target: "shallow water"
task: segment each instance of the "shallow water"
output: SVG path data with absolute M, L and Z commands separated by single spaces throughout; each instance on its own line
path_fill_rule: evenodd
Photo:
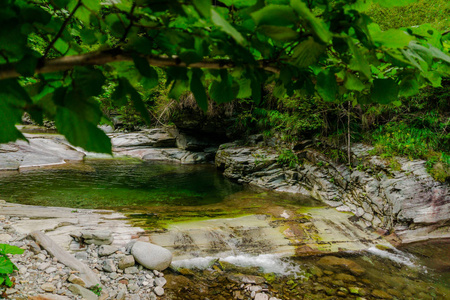
M 274 211 L 304 212 L 305 208 L 324 205 L 313 200 L 290 195 L 250 189 L 224 178 L 212 165 L 184 165 L 143 162 L 131 160 L 87 160 L 86 162 L 57 167 L 0 173 L 0 199 L 24 204 L 81 208 L 109 208 L 125 212 L 135 224 L 150 230 L 165 232 L 168 224 L 214 218 L 226 218 L 256 214 L 274 215 Z M 382 294 L 389 299 L 450 299 L 450 244 L 447 240 L 410 245 L 401 249 L 382 250 L 373 247 L 364 252 L 350 252 L 338 254 L 361 266 L 366 272 L 359 277 L 346 270 L 332 270 L 318 264 L 321 256 L 288 258 L 271 253 L 264 253 L 264 244 L 258 244 L 261 249 L 256 253 L 233 253 L 227 257 L 203 256 L 176 262 L 175 266 L 182 268 L 200 268 L 208 270 L 204 278 L 197 275 L 189 279 L 201 285 L 211 285 L 211 274 L 219 276 L 216 283 L 220 282 L 222 275 L 225 284 L 213 287 L 228 299 L 233 299 L 226 276 L 235 272 L 265 276 L 270 293 L 282 299 L 334 299 L 338 297 L 346 299 L 379 299 Z M 175 299 L 196 299 L 201 293 L 197 291 L 178 293 L 175 287 L 168 286 L 167 293 Z M 218 264 L 222 268 L 220 277 L 212 266 Z M 350 288 L 360 288 L 360 294 L 351 294 Z M 230 263 L 242 269 L 228 268 Z M 172 276 L 185 276 L 175 272 Z M 346 274 L 354 277 L 347 277 L 339 274 Z
M 27 204 L 49 206 L 58 206 L 78 208 L 122 208 L 154 206 L 196 206 L 216 203 L 220 202 L 228 195 L 241 191 L 243 187 L 226 179 L 217 172 L 213 166 L 184 165 L 155 163 L 130 160 L 86 160 L 85 162 L 57 168 L 48 168 L 32 169 L 19 172 L 4 172 L 0 174 L 0 198 L 12 202 Z

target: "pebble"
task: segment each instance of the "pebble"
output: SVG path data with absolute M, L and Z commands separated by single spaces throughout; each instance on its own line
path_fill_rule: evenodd
M 155 291 L 156 295 L 161 296 L 164 294 L 164 289 L 162 287 L 158 286 L 154 289 L 154 293 Z
M 56 288 L 53 284 L 49 283 L 43 283 L 45 284 L 41 285 L 41 289 L 47 292 L 53 292 L 57 289 Z

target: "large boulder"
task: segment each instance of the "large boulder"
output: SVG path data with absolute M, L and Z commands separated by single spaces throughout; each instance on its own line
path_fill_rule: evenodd
M 176 139 L 168 132 L 163 128 L 154 128 L 152 129 L 148 129 L 137 132 L 127 133 L 118 133 L 110 134 L 112 144 L 113 148 L 136 147 L 149 147 L 149 146 L 157 148 L 168 148 L 176 146 Z
M 172 253 L 168 250 L 160 246 L 149 243 L 139 241 L 133 244 L 131 249 L 131 253 L 134 257 L 137 262 L 146 268 L 153 270 L 161 271 L 167 268 L 171 264 L 172 258 Z

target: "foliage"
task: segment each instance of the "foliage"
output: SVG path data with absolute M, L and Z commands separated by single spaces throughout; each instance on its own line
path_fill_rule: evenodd
M 7 254 L 21 254 L 25 251 L 18 247 L 5 244 L 0 244 L 0 287 L 13 287 L 14 283 L 9 276 L 11 274 L 16 270 L 18 270 L 14 263 L 13 264 Z
M 154 66 L 164 67 L 165 87 L 169 98 L 177 99 L 188 90 L 193 93 L 199 106 L 205 111 L 208 107 L 207 88 L 213 101 L 219 104 L 237 99 L 252 99 L 256 105 L 261 101 L 263 84 L 274 84 L 274 96 L 281 98 L 299 93 L 319 97 L 328 102 L 383 103 L 397 102 L 397 95 L 408 97 L 416 94 L 425 85 L 440 86 L 442 77 L 450 74 L 450 60 L 440 32 L 427 25 L 402 29 L 390 29 L 383 31 L 366 15 L 371 3 L 392 7 L 392 2 L 383 0 L 314 0 L 307 3 L 300 0 L 282 0 L 222 1 L 215 5 L 210 0 L 166 1 L 120 1 L 68 0 L 48 1 L 0 0 L 2 5 L 0 16 L 0 111 L 0 142 L 9 142 L 24 137 L 14 126 L 26 111 L 38 123 L 42 123 L 43 117 L 54 119 L 59 132 L 65 135 L 69 142 L 90 151 L 111 153 L 111 143 L 105 134 L 96 126 L 105 119 L 96 98 L 103 93 L 107 83 L 115 89 L 110 94 L 115 107 L 123 107 L 131 104 L 148 125 L 153 121 L 145 105 L 145 92 L 157 86 L 160 76 Z M 414 2 L 408 0 L 397 3 L 404 4 Z
M 298 157 L 296 154 L 296 153 L 291 150 L 287 149 L 282 149 L 279 154 L 279 156 L 277 160 L 278 163 L 284 166 L 288 166 L 288 167 L 292 168 L 296 167 L 299 163 L 300 162 Z
M 102 288 L 99 284 L 96 285 L 90 288 L 91 291 L 98 296 L 101 296 Z
M 450 143 L 450 119 L 442 122 L 436 113 L 430 112 L 408 121 L 404 120 L 398 122 L 392 121 L 380 127 L 372 133 L 372 137 L 375 148 L 372 154 L 378 154 L 385 158 L 391 158 L 397 156 L 405 156 L 411 159 L 423 159 L 427 160 L 426 166 L 430 174 L 436 179 L 441 181 L 445 181 L 447 177 L 450 177 L 450 173 L 446 173 L 445 168 L 450 166 L 450 156 L 448 152 Z M 434 165 L 439 162 L 443 165 L 439 169 L 433 169 Z
M 403 7 L 393 7 L 387 8 L 375 4 L 371 6 L 367 13 L 374 21 L 378 23 L 383 30 L 386 30 L 392 28 L 397 28 L 413 26 L 428 23 L 439 30 L 446 30 L 450 25 L 450 20 L 448 16 L 450 15 L 450 3 L 445 0 L 420 0 Z

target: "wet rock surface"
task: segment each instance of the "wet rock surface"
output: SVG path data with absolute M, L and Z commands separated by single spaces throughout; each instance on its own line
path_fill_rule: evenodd
M 242 146 L 236 143 L 222 144 L 216 155 L 216 166 L 224 171 L 224 175 L 240 182 L 277 191 L 307 195 L 320 200 L 342 211 L 351 211 L 359 218 L 365 221 L 367 226 L 384 229 L 387 231 L 394 230 L 404 243 L 436 238 L 450 238 L 450 188 L 448 184 L 435 181 L 426 171 L 425 162 L 420 160 L 409 161 L 403 158 L 397 158 L 401 170 L 393 170 L 381 158 L 369 155 L 370 147 L 361 144 L 353 145 L 354 158 L 358 167 L 351 169 L 343 164 L 336 163 L 322 154 L 312 149 L 297 151 L 296 155 L 303 159 L 303 163 L 294 169 L 281 165 L 278 161 L 279 154 L 272 148 L 262 148 L 258 146 Z

